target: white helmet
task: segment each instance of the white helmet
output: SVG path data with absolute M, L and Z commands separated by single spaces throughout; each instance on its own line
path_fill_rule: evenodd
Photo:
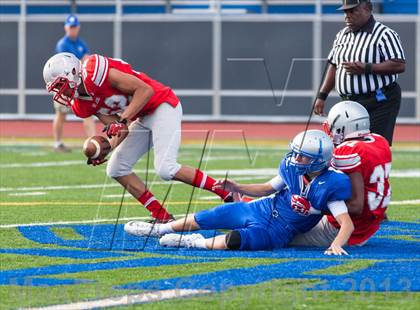
M 81 82 L 81 62 L 73 53 L 60 53 L 51 57 L 44 66 L 43 75 L 47 91 L 54 94 L 53 100 L 64 105 L 69 106 L 73 98 L 77 96 L 77 88 Z
M 369 115 L 366 109 L 359 103 L 352 101 L 341 101 L 333 106 L 329 112 L 326 122 L 324 122 L 324 130 L 332 139 L 334 144 L 337 145 L 348 139 L 360 137 L 369 133 L 370 123 Z
M 333 145 L 330 139 L 326 133 L 320 130 L 308 130 L 302 132 L 295 136 L 295 137 L 290 144 L 291 151 L 286 156 L 286 160 L 288 160 L 290 165 L 295 166 L 299 175 L 320 171 L 329 166 L 333 150 Z M 304 156 L 312 159 L 307 163 L 303 163 L 296 161 L 297 155 Z

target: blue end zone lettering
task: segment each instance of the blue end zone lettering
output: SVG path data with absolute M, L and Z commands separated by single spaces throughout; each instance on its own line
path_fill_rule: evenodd
M 210 289 L 216 292 L 225 290 L 232 286 L 252 285 L 277 279 L 297 279 L 320 280 L 307 290 L 366 291 L 420 291 L 420 277 L 418 272 L 420 265 L 419 223 L 388 222 L 383 224 L 380 231 L 363 247 L 348 247 L 349 257 L 325 257 L 321 248 L 288 248 L 271 251 L 243 252 L 239 251 L 212 251 L 192 249 L 166 249 L 159 246 L 157 238 L 139 238 L 124 234 L 123 225 L 118 225 L 111 249 L 111 237 L 115 228 L 112 224 L 90 225 L 64 225 L 59 227 L 71 227 L 85 239 L 79 240 L 66 240 L 55 235 L 50 226 L 18 227 L 18 229 L 25 238 L 40 244 L 57 245 L 68 249 L 0 249 L 0 253 L 81 259 L 118 258 L 118 261 L 47 266 L 38 268 L 27 268 L 3 271 L 0 280 L 0 285 L 54 286 L 59 285 L 76 285 L 87 280 L 50 278 L 48 276 L 99 270 L 110 270 L 124 268 L 144 268 L 155 266 L 200 263 L 235 257 L 248 258 L 287 258 L 291 261 L 245 268 L 235 268 L 183 277 L 177 277 L 152 281 L 141 281 L 118 286 L 117 289 L 166 289 L 177 288 Z M 311 274 L 310 272 L 347 263 L 354 259 L 373 259 L 378 261 L 363 269 L 342 275 L 324 274 Z M 142 251 L 150 253 L 191 257 L 185 259 L 164 257 L 144 258 L 133 258 L 133 251 Z M 208 237 L 214 236 L 217 232 L 202 232 Z M 126 257 L 125 261 L 120 259 Z
M 29 255 L 35 256 L 56 257 L 68 258 L 79 259 L 98 259 L 102 258 L 123 257 L 130 256 L 130 254 L 120 253 L 107 251 L 91 251 L 72 249 L 47 249 L 37 248 L 19 249 L 0 249 L 0 253 L 8 254 Z
M 37 277 L 71 273 L 75 273 L 102 270 L 109 270 L 125 268 L 140 268 L 168 265 L 174 265 L 195 263 L 213 261 L 205 259 L 197 260 L 189 259 L 155 258 L 142 258 L 138 259 L 133 259 L 111 262 L 88 263 L 84 264 L 67 264 L 33 268 L 29 268 L 3 271 L 0 280 L 0 285 L 26 285 L 28 284 L 34 286 L 52 286 L 66 284 L 76 284 L 81 282 L 78 280 L 67 280 L 48 278 L 43 279 Z

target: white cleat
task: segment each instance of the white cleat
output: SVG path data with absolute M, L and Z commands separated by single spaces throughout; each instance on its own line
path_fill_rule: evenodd
M 124 225 L 124 231 L 129 234 L 136 236 L 144 236 L 159 237 L 161 236 L 158 231 L 158 225 L 161 225 L 159 224 L 154 224 L 141 221 L 130 221 Z
M 189 248 L 196 247 L 196 240 L 202 240 L 206 239 L 200 234 L 189 234 L 185 235 L 170 233 L 172 234 L 166 234 L 160 238 L 159 242 L 161 246 L 172 247 L 182 247 Z

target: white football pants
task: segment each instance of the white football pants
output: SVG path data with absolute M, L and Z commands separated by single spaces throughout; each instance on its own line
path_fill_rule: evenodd
M 309 231 L 305 233 L 296 235 L 289 244 L 289 246 L 302 246 L 325 247 L 329 247 L 334 240 L 338 234 L 339 230 L 335 227 L 328 221 L 327 216 L 323 216 L 316 226 Z M 355 244 L 354 246 L 362 246 L 366 244 L 368 240 L 367 240 L 359 244 Z
M 107 167 L 107 175 L 114 178 L 131 174 L 133 167 L 140 158 L 153 147 L 154 149 L 154 165 L 156 173 L 164 180 L 171 180 L 182 166 L 177 163 L 177 156 L 181 141 L 181 131 L 182 109 L 181 102 L 175 108 L 166 103 L 162 103 L 152 114 L 145 116 L 141 121 L 139 119 L 133 122 L 129 127 L 129 133 L 125 140 L 114 150 L 109 160 Z

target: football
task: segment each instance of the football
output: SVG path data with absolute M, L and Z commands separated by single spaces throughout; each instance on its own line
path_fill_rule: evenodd
M 108 140 L 108 139 L 103 136 L 94 136 L 87 138 L 83 146 L 83 152 L 87 158 L 92 159 L 103 159 L 108 155 L 111 150 L 111 146 L 109 141 Z

